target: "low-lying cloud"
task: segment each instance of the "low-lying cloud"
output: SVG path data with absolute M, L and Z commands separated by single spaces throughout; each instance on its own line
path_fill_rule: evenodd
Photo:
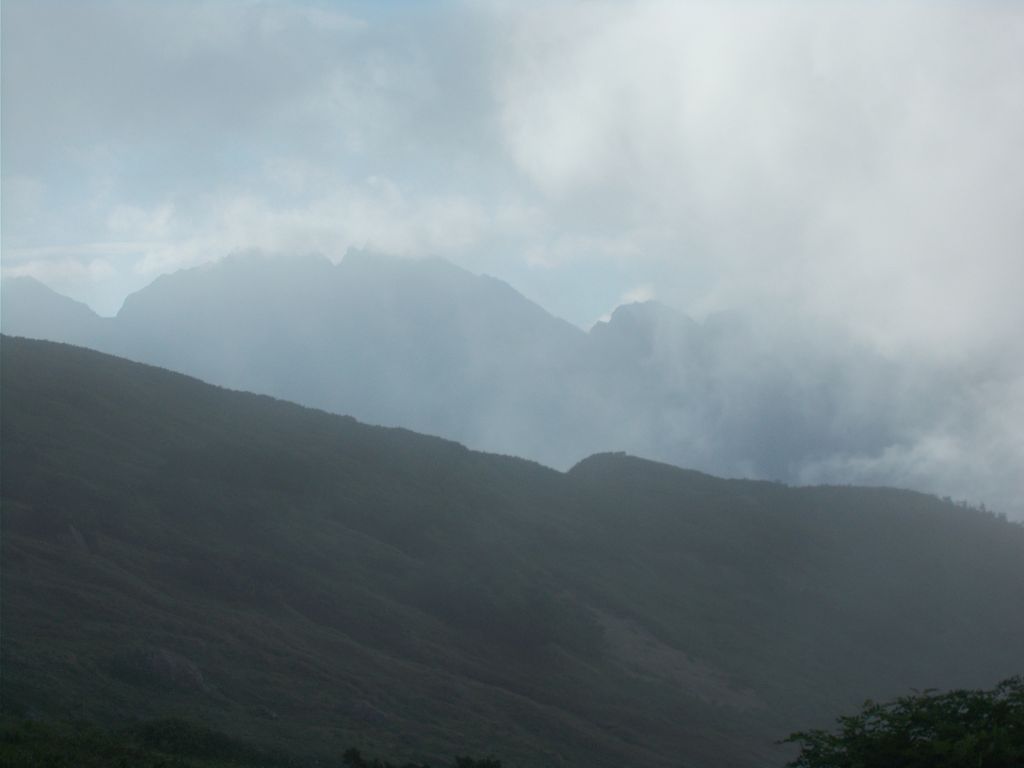
M 3 7 L 3 274 L 32 275 L 108 314 L 155 276 L 252 248 L 340 259 L 350 246 L 409 256 L 440 255 L 507 280 L 556 314 L 586 328 L 626 298 L 657 298 L 700 319 L 738 309 L 775 327 L 766 355 L 794 368 L 784 383 L 806 403 L 828 402 L 811 416 L 840 419 L 835 440 L 886 413 L 891 442 L 867 448 L 853 440 L 793 469 L 800 479 L 916 484 L 1003 506 L 1021 498 L 1024 455 L 1018 426 L 1024 419 L 1024 80 L 1024 12 L 1012 3 L 596 2 L 436 4 L 429 7 L 256 2 L 167 5 L 111 0 L 76 4 L 12 1 Z M 835 328 L 826 345 L 862 346 L 898 367 L 909 394 L 846 366 L 838 379 L 803 369 L 806 328 Z M 749 418 L 728 378 L 747 375 L 739 368 L 717 374 L 722 413 Z M 706 427 L 681 411 L 675 417 L 691 435 Z

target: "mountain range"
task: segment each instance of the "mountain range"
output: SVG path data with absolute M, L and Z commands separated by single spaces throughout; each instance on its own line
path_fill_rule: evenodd
M 287 258 L 249 254 L 166 275 L 129 297 L 116 317 L 106 318 L 26 277 L 3 279 L 0 323 L 5 333 L 77 344 L 192 375 L 215 384 L 270 395 L 381 425 L 399 426 L 456 440 L 473 448 L 526 457 L 563 470 L 594 452 L 619 451 L 722 475 L 799 482 L 864 482 L 915 486 L 1016 512 L 1012 456 L 978 454 L 954 467 L 930 465 L 929 447 L 949 438 L 933 431 L 950 423 L 972 423 L 962 393 L 977 390 L 948 374 L 893 360 L 813 326 L 774 327 L 755 313 L 720 313 L 699 323 L 656 301 L 621 306 L 587 332 L 557 318 L 495 278 L 475 275 L 440 259 L 399 259 L 351 251 L 337 265 L 321 257 Z M 998 440 L 977 440 L 978 452 Z
M 864 701 L 928 687 L 985 687 L 1022 669 L 1024 641 L 1024 526 L 917 492 L 865 487 L 790 487 L 778 483 L 725 479 L 616 453 L 593 454 L 563 473 L 526 460 L 468 450 L 457 443 L 203 383 L 196 379 L 78 347 L 4 336 L 0 345 L 0 454 L 3 519 L 3 715 L 112 721 L 184 715 L 243 739 L 329 760 L 351 745 L 393 759 L 438 760 L 453 754 L 496 754 L 511 766 L 758 766 L 783 763 L 788 752 L 774 743 L 794 730 L 822 726 Z M 189 305 L 146 303 L 147 312 L 174 311 L 183 328 L 217 305 L 197 293 Z M 493 302 L 508 301 L 541 326 L 550 320 L 500 285 L 486 282 Z M 461 308 L 450 305 L 430 321 L 455 323 Z M 437 370 L 409 344 L 410 365 Z M 580 335 L 566 326 L 545 351 Z M 612 334 L 629 313 L 592 335 Z M 171 279 L 153 289 L 177 294 Z M 508 330 L 477 325 L 480 336 Z M 268 348 L 278 338 L 266 324 Z

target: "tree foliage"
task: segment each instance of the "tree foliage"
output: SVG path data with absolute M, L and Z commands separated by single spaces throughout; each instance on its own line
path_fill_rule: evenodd
M 1024 676 L 1015 676 L 986 691 L 957 690 L 941 693 L 929 690 L 885 703 L 867 702 L 859 714 L 839 718 L 838 733 L 818 729 L 791 734 L 785 742 L 801 744 L 800 756 L 789 764 L 792 768 L 997 768 L 1018 768 L 1024 764 Z

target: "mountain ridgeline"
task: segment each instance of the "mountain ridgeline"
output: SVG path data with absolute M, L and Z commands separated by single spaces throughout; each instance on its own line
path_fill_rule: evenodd
M 564 470 L 594 452 L 621 451 L 721 475 L 808 482 L 844 482 L 860 477 L 873 484 L 914 484 L 938 492 L 928 478 L 884 474 L 886 460 L 905 446 L 915 468 L 925 455 L 912 444 L 934 427 L 934 412 L 954 414 L 965 406 L 961 390 L 937 374 L 895 364 L 849 342 L 839 343 L 815 327 L 772 329 L 759 316 L 715 315 L 700 324 L 657 302 L 622 306 L 588 333 L 554 317 L 497 279 L 474 275 L 439 259 L 408 260 L 351 252 L 336 265 L 324 258 L 287 258 L 246 255 L 162 277 L 128 298 L 116 318 L 105 318 L 27 278 L 5 278 L 2 284 L 2 326 L 5 333 L 77 344 L 192 375 L 215 384 L 270 395 L 377 424 L 403 427 L 456 440 L 473 448 L 521 456 Z M 992 457 L 981 476 L 943 485 L 940 491 L 1014 512 L 1007 458 Z
M 930 687 L 986 687 L 1024 669 L 1024 526 L 915 492 L 855 487 L 789 487 L 775 483 L 721 479 L 619 454 L 595 454 L 563 473 L 529 461 L 472 451 L 452 442 L 205 384 L 192 378 L 77 347 L 5 336 L 0 344 L 2 500 L 3 505 L 3 714 L 119 723 L 129 719 L 188 716 L 245 741 L 323 758 L 352 746 L 395 760 L 440 761 L 452 754 L 496 754 L 509 766 L 758 766 L 783 763 L 788 753 L 774 742 L 795 730 L 822 726 L 863 702 Z M 285 331 L 266 325 L 265 345 L 244 350 L 246 360 L 268 352 Z M 534 354 L 547 354 L 580 335 L 567 325 Z M 197 294 L 177 322 L 186 325 L 207 310 Z M 146 312 L 177 311 L 171 299 L 147 302 Z M 300 370 L 318 355 L 296 347 L 294 370 Z M 548 323 L 545 315 L 525 304 L 523 322 Z M 409 342 L 409 366 L 433 370 Z M 520 302 L 496 283 L 490 301 Z M 453 322 L 458 306 L 422 323 Z M 481 335 L 507 332 L 478 324 Z

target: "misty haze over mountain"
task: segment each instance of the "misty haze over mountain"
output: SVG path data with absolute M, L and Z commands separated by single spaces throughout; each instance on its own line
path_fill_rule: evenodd
M 949 365 L 885 355 L 849 338 L 837 327 L 801 325 L 790 318 L 760 316 L 756 311 L 715 313 L 699 323 L 656 301 L 625 304 L 586 332 L 550 314 L 497 279 L 474 275 L 440 259 L 412 260 L 351 251 L 336 265 L 322 257 L 245 255 L 165 276 L 129 297 L 116 318 L 105 318 L 25 277 L 3 282 L 2 325 L 5 333 L 70 342 L 181 371 L 224 386 L 264 393 L 383 425 L 401 426 L 454 439 L 481 450 L 524 456 L 563 470 L 594 452 L 619 450 L 725 476 L 781 480 L 790 483 L 849 483 L 911 487 L 986 505 L 1015 517 L 1024 517 L 1020 488 L 1024 449 L 1014 410 L 1019 380 L 997 366 L 973 376 Z
M 1014 3 L 912 2 L 878 8 L 849 3 L 743 2 L 368 3 L 40 3 L 11 1 L 3 8 L 3 283 L 29 276 L 109 316 L 134 294 L 108 334 L 112 349 L 387 423 L 402 423 L 565 466 L 595 448 L 622 449 L 733 475 L 913 486 L 1024 516 L 1024 236 L 1024 15 Z M 321 286 L 307 258 L 263 276 L 231 277 L 240 267 L 214 268 L 204 279 L 175 273 L 237 252 L 321 253 L 336 262 L 352 249 L 415 258 L 441 256 L 473 274 L 492 274 L 567 323 L 556 322 L 500 287 L 434 266 L 385 266 L 357 281 L 352 265 L 337 267 Z M 95 340 L 82 308 L 67 308 L 66 339 Z M 651 305 L 625 309 L 590 330 L 618 306 L 653 299 L 693 317 L 696 326 Z M 428 309 L 451 292 L 468 292 L 455 311 Z M 389 275 L 425 285 L 382 296 Z M 236 325 L 218 326 L 233 305 L 227 291 L 238 292 Z M 367 380 L 339 363 L 345 354 L 357 355 Z M 170 335 L 151 350 L 141 349 L 159 326 Z M 300 360 L 306 368 L 301 382 L 284 373 Z M 369 322 L 362 342 L 348 324 Z M 205 305 L 191 290 L 222 296 Z M 193 350 L 172 348 L 188 332 Z
M 803 739 L 861 704 L 920 691 L 958 689 L 926 701 L 985 701 L 1017 691 L 1007 730 L 980 704 L 942 712 L 929 744 L 957 768 L 1024 764 L 1024 3 L 970 0 L 867 3 L 854 0 L 388 0 L 0 0 L 0 764 L 20 768 L 106 765 L 398 768 L 450 765 L 478 768 L 758 768 L 785 763 Z M 889 757 L 853 763 L 917 768 L 922 725 L 902 717 L 904 765 Z M 828 768 L 804 751 L 793 765 Z

